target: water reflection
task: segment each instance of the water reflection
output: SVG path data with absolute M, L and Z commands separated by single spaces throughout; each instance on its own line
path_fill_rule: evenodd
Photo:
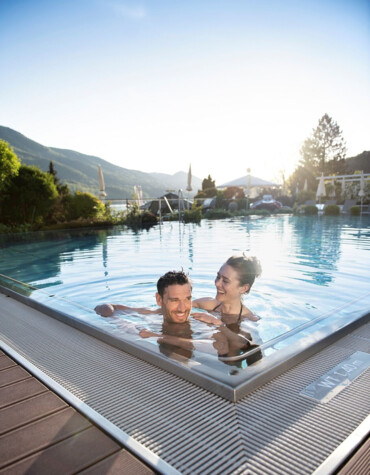
M 342 229 L 335 217 L 326 217 L 323 219 L 320 217 L 304 217 L 293 221 L 296 244 L 296 249 L 297 263 L 310 269 L 302 273 L 310 279 L 301 278 L 301 280 L 313 281 L 319 285 L 327 285 L 333 280 L 333 271 L 337 271 L 337 263 L 341 255 L 341 241 Z

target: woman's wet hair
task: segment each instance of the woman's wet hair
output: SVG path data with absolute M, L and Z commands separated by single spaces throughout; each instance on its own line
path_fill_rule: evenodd
M 164 292 L 167 287 L 171 285 L 182 285 L 189 284 L 192 288 L 192 283 L 190 278 L 188 274 L 186 274 L 182 271 L 170 271 L 165 274 L 158 279 L 157 284 L 157 289 L 159 294 L 163 299 Z
M 244 255 L 238 256 L 233 256 L 229 258 L 225 263 L 230 266 L 238 272 L 238 276 L 239 282 L 241 286 L 249 284 L 249 288 L 246 292 L 248 294 L 255 280 L 255 278 L 260 276 L 262 272 L 261 264 L 257 257 L 253 256 L 248 256 Z

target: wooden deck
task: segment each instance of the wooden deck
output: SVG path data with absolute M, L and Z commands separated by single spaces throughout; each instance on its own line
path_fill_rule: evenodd
M 7 474 L 71 474 L 75 473 L 92 474 L 127 474 L 144 475 L 153 474 L 153 471 L 93 424 L 0 350 L 0 474 Z

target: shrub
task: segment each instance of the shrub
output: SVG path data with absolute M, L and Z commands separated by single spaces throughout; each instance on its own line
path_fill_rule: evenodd
M 340 210 L 339 206 L 338 206 L 334 204 L 330 204 L 332 205 L 327 205 L 324 209 L 324 213 L 325 215 L 336 216 L 340 214 Z
M 318 208 L 315 206 L 313 205 L 303 206 L 304 214 L 307 215 L 317 215 L 318 211 Z
M 233 216 L 231 212 L 221 209 L 208 209 L 205 214 L 205 218 L 210 219 L 219 219 L 228 218 Z
M 198 208 L 193 208 L 189 210 L 185 210 L 184 217 L 184 221 L 185 223 L 190 222 L 194 222 L 198 223 L 201 221 L 202 217 L 202 212 L 200 207 Z
M 246 213 L 246 215 L 253 215 L 266 216 L 270 216 L 271 214 L 271 212 L 269 210 L 265 209 L 249 209 Z
M 91 194 L 86 192 L 82 192 L 76 191 L 75 195 L 68 196 L 66 206 L 67 204 L 67 215 L 69 220 L 74 220 L 80 218 L 95 218 L 103 215 L 105 211 L 105 206 L 98 198 Z
M 352 206 L 350 209 L 350 215 L 353 216 L 359 216 L 360 214 L 360 206 Z

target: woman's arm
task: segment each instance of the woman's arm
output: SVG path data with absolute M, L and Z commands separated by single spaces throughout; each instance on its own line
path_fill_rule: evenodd
M 192 307 L 194 308 L 198 308 L 203 309 L 209 311 L 211 311 L 220 303 L 214 298 L 205 297 L 203 298 L 196 299 L 192 301 Z

